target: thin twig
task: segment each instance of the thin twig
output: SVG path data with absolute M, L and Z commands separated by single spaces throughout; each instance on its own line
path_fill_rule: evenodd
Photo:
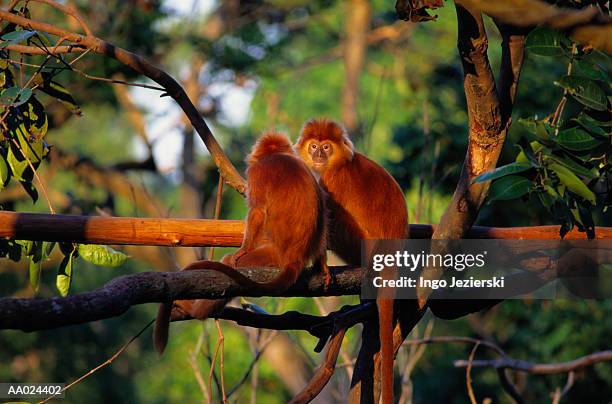
M 473 348 L 470 354 L 468 361 L 468 365 L 466 371 L 466 384 L 468 396 L 470 398 L 471 404 L 477 404 L 474 392 L 472 387 L 471 372 L 471 366 L 474 359 L 475 354 L 480 344 L 481 343 L 476 343 Z
M 136 83 L 102 77 L 90 75 L 78 69 L 73 68 L 72 70 L 77 73 L 88 79 L 97 81 L 101 81 L 110 83 L 115 84 L 120 84 L 128 86 L 144 88 L 162 92 L 166 92 L 166 89 L 160 87 L 142 83 Z
M 233 386 L 227 394 L 227 399 L 231 398 L 238 390 L 244 383 L 248 378 L 252 371 L 254 371 L 255 367 L 265 350 L 278 333 L 279 332 L 275 330 L 270 333 L 264 342 L 259 345 L 256 349 L 255 354 L 243 376 L 236 385 Z
M 222 201 L 223 189 L 223 177 L 220 173 L 219 175 L 215 205 L 214 218 L 216 220 L 219 220 Z M 214 245 L 209 250 L 208 259 L 213 261 L 214 257 Z
M 405 366 L 402 373 L 402 390 L 399 402 L 402 403 L 412 402 L 412 394 L 413 386 L 411 378 L 411 375 L 418 362 L 425 352 L 427 344 L 419 344 L 421 345 L 411 344 Z M 423 337 L 425 339 L 429 339 L 433 330 L 434 320 L 429 320 L 424 330 Z M 415 326 L 412 332 L 414 341 L 418 335 L 418 326 Z
M 489 348 L 495 351 L 499 356 L 505 357 L 506 355 L 504 351 L 500 347 L 493 343 L 489 341 L 468 337 L 447 336 L 438 336 L 440 337 L 435 337 L 419 339 L 407 340 L 402 343 L 405 344 L 420 344 L 443 343 L 456 343 L 475 344 L 479 344 Z
M 102 363 L 89 371 L 74 381 L 67 385 L 59 391 L 56 395 L 64 392 L 99 370 L 104 367 L 111 364 L 114 360 L 127 350 L 127 349 L 131 344 L 134 341 L 138 338 L 154 323 L 155 319 L 153 319 L 143 328 L 126 343 L 116 352 L 112 356 Z M 49 401 L 55 397 L 55 395 L 52 395 L 41 401 L 37 404 L 43 404 Z
M 196 380 L 207 402 L 210 402 L 211 400 L 210 394 L 200 370 L 197 364 L 197 354 L 201 351 L 204 340 L 204 330 L 202 330 L 199 335 L 198 340 L 194 349 L 188 357 L 188 361 L 193 370 Z
M 215 322 L 218 334 L 218 339 L 220 346 L 220 364 L 221 382 L 222 400 L 223 404 L 227 402 L 227 398 L 225 390 L 224 369 L 224 338 L 222 330 L 220 325 L 220 321 L 217 319 L 215 319 Z

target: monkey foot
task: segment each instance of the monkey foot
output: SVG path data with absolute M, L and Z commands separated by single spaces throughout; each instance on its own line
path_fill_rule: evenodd
M 327 291 L 331 285 L 332 279 L 332 278 L 330 273 L 328 269 L 326 272 L 325 270 L 323 274 L 324 282 L 323 280 L 324 286 L 324 290 Z

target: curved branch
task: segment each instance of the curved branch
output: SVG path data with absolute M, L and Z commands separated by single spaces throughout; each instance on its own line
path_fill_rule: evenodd
M 510 369 L 535 374 L 551 374 L 566 373 L 601 362 L 608 361 L 612 361 L 612 350 L 607 350 L 590 354 L 571 361 L 551 364 L 539 364 L 521 360 L 506 357 L 495 360 L 480 360 L 472 361 L 471 367 L 489 367 L 497 369 Z M 459 368 L 466 367 L 469 363 L 464 360 L 458 360 L 454 362 L 454 366 Z
M 305 388 L 289 402 L 293 404 L 309 403 L 316 397 L 317 397 L 330 380 L 335 370 L 338 355 L 346 332 L 346 328 L 339 329 L 331 339 L 323 362 Z
M 5 20 L 25 28 L 44 32 L 58 36 L 77 45 L 80 45 L 94 52 L 114 59 L 120 62 L 152 80 L 165 89 L 168 95 L 174 99 L 181 108 L 205 144 L 226 182 L 240 193 L 243 194 L 245 190 L 245 181 L 225 154 L 209 128 L 179 83 L 167 73 L 140 56 L 94 36 L 83 36 L 60 28 L 53 25 L 29 19 L 4 11 L 0 11 L 0 20 Z

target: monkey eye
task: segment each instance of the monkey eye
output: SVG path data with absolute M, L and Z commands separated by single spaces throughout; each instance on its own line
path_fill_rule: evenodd
M 317 149 L 317 145 L 315 144 L 311 144 L 311 146 L 310 146 L 313 150 L 316 149 Z
M 325 150 L 329 150 L 330 149 L 330 145 L 326 144 L 323 146 L 324 151 Z

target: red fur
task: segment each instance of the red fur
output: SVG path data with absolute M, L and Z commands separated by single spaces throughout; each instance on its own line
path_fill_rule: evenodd
M 333 219 L 330 224 L 329 247 L 349 264 L 359 265 L 361 261 L 361 240 L 366 239 L 407 239 L 408 220 L 407 209 L 403 192 L 391 175 L 382 167 L 362 154 L 355 151 L 346 131 L 338 124 L 329 120 L 309 120 L 304 126 L 296 146 L 299 154 L 311 168 L 316 169 L 308 152 L 309 141 L 332 142 L 333 153 L 326 166 L 316 168 L 320 178 L 320 184 L 328 195 L 328 208 Z M 393 300 L 378 298 L 381 349 L 382 389 L 382 401 L 386 404 L 393 401 Z
M 315 178 L 308 167 L 296 154 L 289 139 L 284 135 L 272 132 L 259 137 L 247 159 L 247 203 L 249 209 L 242 246 L 235 254 L 225 256 L 221 263 L 206 261 L 196 261 L 182 270 L 205 269 L 219 271 L 229 276 L 241 285 L 280 294 L 295 283 L 304 267 L 313 261 L 325 274 L 327 285 L 330 279 L 326 263 L 326 245 L 327 223 L 324 195 Z M 198 299 L 177 301 L 174 305 L 176 310 L 185 312 L 195 318 L 204 319 L 223 308 L 227 300 Z M 154 336 L 155 348 L 161 353 L 167 342 L 170 311 L 167 306 L 161 305 L 159 311 Z M 251 268 L 276 267 L 281 270 L 277 277 L 266 283 L 254 282 L 233 268 Z

